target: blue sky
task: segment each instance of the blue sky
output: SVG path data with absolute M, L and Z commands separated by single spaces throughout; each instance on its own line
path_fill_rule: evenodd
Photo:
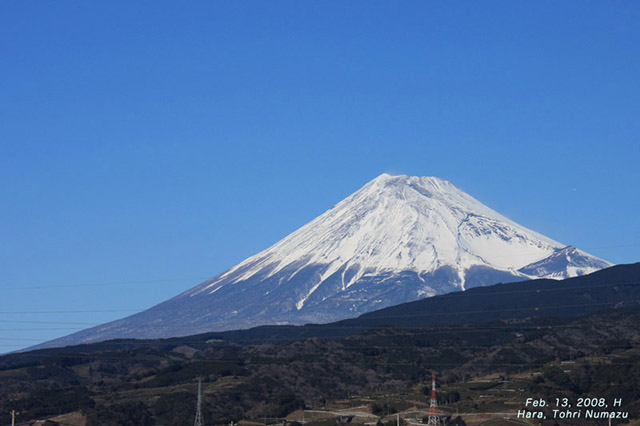
M 640 5 L 636 1 L 444 2 L 355 1 L 75 2 L 5 2 L 0 5 L 0 202 L 0 290 L 0 352 L 26 346 L 147 308 L 203 281 L 281 239 L 383 172 L 442 177 L 518 223 L 615 263 L 640 262 L 639 226 L 640 144 Z

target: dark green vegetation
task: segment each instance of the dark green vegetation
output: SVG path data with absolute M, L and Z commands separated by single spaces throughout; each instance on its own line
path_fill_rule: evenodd
M 178 346 L 139 345 L 117 350 L 109 349 L 88 354 L 59 352 L 54 355 L 31 353 L 3 358 L 0 374 L 0 410 L 5 413 L 13 409 L 37 418 L 78 410 L 87 414 L 91 425 L 136 424 L 183 424 L 194 415 L 196 380 L 202 378 L 204 385 L 204 413 L 209 423 L 220 423 L 247 418 L 262 419 L 283 417 L 301 407 L 321 407 L 327 400 L 344 398 L 350 395 L 373 395 L 372 412 L 383 415 L 408 408 L 400 402 L 377 401 L 375 395 L 412 390 L 435 370 L 442 382 L 441 403 L 458 404 L 461 410 L 483 410 L 475 396 L 490 393 L 503 386 L 502 381 L 465 385 L 471 379 L 494 372 L 504 377 L 521 375 L 528 378 L 519 384 L 521 402 L 526 396 L 546 397 L 590 395 L 611 398 L 622 398 L 624 407 L 637 416 L 640 411 L 640 308 L 626 308 L 595 314 L 578 320 L 554 319 L 511 320 L 477 325 L 404 330 L 395 328 L 378 328 L 360 335 L 339 340 L 312 339 L 271 345 L 249 346 L 212 344 L 198 350 L 191 347 L 187 338 Z M 405 398 L 428 401 L 428 388 L 416 390 Z M 8 423 L 6 414 L 0 422 Z
M 515 411 L 523 408 L 526 397 L 546 398 L 587 396 L 622 399 L 623 407 L 633 417 L 640 416 L 640 307 L 634 306 L 605 310 L 578 317 L 575 310 L 590 308 L 624 298 L 627 305 L 636 305 L 640 264 L 614 268 L 580 279 L 557 282 L 532 282 L 533 288 L 505 285 L 482 289 L 504 299 L 503 305 L 481 293 L 478 297 L 442 296 L 440 304 L 448 303 L 458 320 L 482 313 L 504 316 L 460 325 L 434 324 L 425 328 L 422 321 L 441 308 L 419 311 L 420 302 L 382 311 L 371 317 L 389 320 L 415 318 L 410 329 L 380 324 L 359 334 L 341 338 L 316 337 L 292 341 L 281 334 L 282 342 L 258 345 L 245 344 L 242 332 L 212 334 L 155 341 L 117 341 L 9 355 L 0 358 L 0 424 L 11 423 L 6 413 L 15 408 L 23 418 L 41 418 L 78 410 L 86 414 L 89 425 L 182 425 L 194 422 L 197 379 L 203 380 L 203 412 L 207 425 L 246 419 L 267 420 L 281 418 L 300 408 L 318 408 L 342 398 L 360 396 L 374 414 L 385 416 L 428 401 L 428 378 L 433 370 L 439 374 L 441 403 L 461 413 Z M 543 305 L 545 297 L 549 306 L 563 307 L 575 316 L 521 318 L 530 306 Z M 347 329 L 342 325 L 315 326 L 326 331 Z M 517 308 L 508 309 L 515 296 L 523 299 Z M 493 379 L 478 380 L 492 375 Z

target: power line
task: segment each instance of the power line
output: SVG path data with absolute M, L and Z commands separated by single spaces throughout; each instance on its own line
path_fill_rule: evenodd
M 8 328 L 0 329 L 0 331 L 80 331 L 86 329 L 82 327 L 51 327 L 49 328 Z M 476 328 L 471 324 L 467 328 L 453 330 L 457 333 L 474 333 L 483 330 L 522 330 L 523 328 L 513 324 L 502 327 L 496 327 L 480 329 Z M 165 329 L 169 328 L 180 329 L 197 329 L 203 327 L 203 324 L 171 324 L 169 325 L 143 325 L 148 329 Z M 386 326 L 384 324 L 367 327 L 365 326 L 322 326 L 324 330 L 331 329 L 337 330 L 354 329 L 363 332 Z M 430 327 L 437 328 L 430 333 L 452 333 L 450 329 L 441 329 L 444 327 L 462 327 L 462 326 L 442 324 L 435 324 L 417 328 L 411 328 L 408 330 L 414 330 L 422 328 Z M 585 306 L 606 306 L 611 304 L 591 304 L 571 305 L 555 306 L 552 308 L 582 307 Z M 239 344 L 246 343 L 254 343 L 257 339 L 229 339 L 230 342 Z M 330 339 L 335 338 L 349 337 L 342 333 L 331 335 L 326 333 L 318 337 Z M 275 343 L 279 341 L 287 342 L 295 339 L 292 337 L 284 337 L 279 339 L 269 338 L 264 340 Z M 522 308 L 518 309 L 502 310 L 505 311 L 539 311 L 546 308 Z M 460 311 L 455 314 L 494 312 L 492 311 Z M 196 334 L 225 333 L 222 331 L 203 331 Z M 406 318 L 423 316 L 422 314 L 407 315 Z M 136 339 L 131 337 L 114 337 L 113 339 Z M 546 326 L 530 326 L 534 329 L 544 329 Z M 160 339 L 178 338 L 181 336 L 173 336 L 171 337 L 165 337 Z M 88 342 L 84 344 L 98 344 L 102 342 Z M 300 336 L 301 339 L 314 337 L 312 336 Z M 573 317 L 563 317 L 570 321 Z M 453 315 L 450 313 L 443 313 L 442 315 Z M 633 300 L 630 302 L 640 302 L 640 300 Z M 282 326 L 273 326 L 275 328 Z
M 102 313 L 125 312 L 140 312 L 146 309 L 94 309 L 92 310 L 52 310 L 48 311 L 44 310 L 40 311 L 8 311 L 0 312 L 0 315 L 27 314 L 56 314 L 79 313 Z
M 32 339 L 26 338 L 10 338 L 0 337 L 0 340 L 7 340 L 24 341 L 37 341 L 40 339 L 36 339 L 30 338 Z
M 98 282 L 94 283 L 78 284 L 45 285 L 27 284 L 21 286 L 4 288 L 4 290 L 30 290 L 34 289 L 43 290 L 49 289 L 70 288 L 95 287 L 112 286 L 135 284 L 156 283 L 165 282 L 188 281 L 186 280 L 193 281 L 201 280 L 203 282 L 212 278 L 211 275 L 207 277 L 195 277 L 173 278 L 164 279 L 144 280 L 118 281 Z
M 583 290 L 595 288 L 607 287 L 640 286 L 640 281 L 633 281 L 631 282 L 613 284 L 609 283 L 596 284 L 585 286 L 567 286 L 559 285 L 555 287 L 542 289 L 526 289 L 503 291 L 498 290 L 492 291 L 486 291 L 481 294 L 473 292 L 468 292 L 471 290 L 486 287 L 473 287 L 465 291 L 458 291 L 442 295 L 438 295 L 420 300 L 433 299 L 442 300 L 450 298 L 472 297 L 475 298 L 481 296 L 521 294 L 533 293 L 554 292 L 572 290 Z M 78 313 L 100 313 L 123 312 L 141 312 L 152 308 L 144 309 L 105 309 L 83 310 L 52 310 L 48 311 L 44 310 L 36 311 L 0 311 L 0 315 L 31 314 L 55 314 Z M 179 311 L 182 309 L 170 308 L 154 308 L 154 311 Z M 519 284 L 526 286 L 528 281 L 509 283 L 510 284 Z M 191 311 L 198 310 L 208 310 L 208 307 L 193 308 Z M 506 284 L 496 284 L 500 286 Z M 385 317 L 376 317 L 380 319 Z M 387 318 L 394 318 L 390 316 Z
M 489 326 L 481 324 L 477 325 L 441 325 L 425 328 L 403 329 L 407 334 L 395 336 L 400 337 L 406 336 L 415 338 L 432 336 L 440 334 L 455 335 L 469 333 L 473 334 L 490 331 L 502 331 L 507 333 L 559 329 L 569 330 L 574 329 L 579 330 L 585 327 L 581 324 L 572 324 L 581 318 L 565 318 L 572 323 L 555 325 L 515 324 L 509 324 Z M 250 345 L 263 344 L 274 344 L 291 342 L 295 340 L 305 340 L 313 337 L 295 337 L 269 338 L 257 343 L 255 339 L 232 339 L 228 341 L 211 342 L 200 339 L 189 339 L 190 335 L 184 338 L 176 337 L 159 339 L 155 340 L 151 339 L 140 340 L 123 337 L 116 340 L 127 340 L 127 342 L 119 342 L 125 345 L 132 345 L 136 347 L 155 347 L 169 344 L 168 340 L 175 339 L 181 344 L 207 345 L 205 347 L 224 347 L 230 344 L 246 344 Z M 492 345 L 455 345 L 447 346 L 439 343 L 432 346 L 425 346 L 424 349 L 447 348 L 484 348 Z M 343 348 L 356 350 L 365 348 L 388 349 L 395 349 L 393 347 L 366 345 L 348 345 Z M 349 339 L 358 335 L 349 336 L 342 334 L 332 335 L 324 334 L 319 338 L 331 340 L 337 338 Z M 99 346 L 110 346 L 119 344 L 112 341 L 79 343 L 84 345 Z M 607 346 L 616 347 L 621 346 L 616 344 L 611 345 L 601 344 L 597 346 Z M 19 346 L 17 345 L 0 345 L 1 346 Z M 338 326 L 333 328 L 340 329 Z
M 37 321 L 15 320 L 0 320 L 0 323 L 14 323 L 37 324 L 51 324 L 74 325 L 80 325 L 93 326 L 101 324 L 99 323 L 90 323 L 72 322 L 68 322 L 46 321 Z
M 367 318 L 356 317 L 350 320 L 359 320 L 365 322 L 370 319 L 377 322 L 388 319 L 403 319 L 431 317 L 454 316 L 459 316 L 462 314 L 473 314 L 492 313 L 497 311 L 490 309 L 488 310 L 475 310 L 448 312 L 429 312 L 410 314 L 378 316 Z M 604 307 L 611 306 L 615 306 L 619 303 L 617 302 L 599 302 L 579 304 L 542 306 L 536 306 L 521 308 L 500 309 L 500 312 L 520 312 L 527 311 L 536 312 L 545 310 L 584 307 L 594 307 L 599 306 Z M 210 323 L 186 324 L 142 324 L 148 328 L 199 328 L 218 324 L 218 322 L 208 322 Z M 84 313 L 107 312 L 131 312 L 123 310 L 86 310 L 82 311 L 41 311 L 19 312 L 0 312 L 0 314 L 63 313 Z M 344 329 L 353 328 L 360 329 L 368 326 L 364 325 L 356 325 L 350 326 L 338 325 L 334 326 L 322 324 L 313 324 L 319 327 L 326 329 L 334 328 L 339 329 Z M 303 328 L 303 325 L 291 325 L 273 325 L 274 328 L 278 328 L 290 326 Z M 627 303 L 640 303 L 640 299 L 633 299 L 624 301 Z M 158 309 L 162 311 L 182 311 L 179 309 Z M 487 319 L 487 321 L 504 319 L 503 318 Z M 225 331 L 213 331 L 212 329 L 211 333 L 221 333 Z M 197 310 L 208 310 L 208 308 L 201 308 Z M 441 324 L 434 324 L 428 326 L 438 326 Z M 36 330 L 39 328 L 29 328 L 29 330 Z M 73 323 L 59 323 L 62 324 L 75 324 Z M 51 322 L 42 322 L 44 323 L 51 324 Z M 269 325 L 261 326 L 262 327 L 269 327 Z
M 66 327 L 68 328 L 62 327 L 57 327 L 55 328 L 4 328 L 0 329 L 0 331 L 43 331 L 64 330 L 82 330 L 85 328 L 80 327 L 72 328 Z

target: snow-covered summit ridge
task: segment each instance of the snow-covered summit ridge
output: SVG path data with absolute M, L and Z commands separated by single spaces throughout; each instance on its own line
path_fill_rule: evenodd
M 294 266 L 296 272 L 312 265 L 326 265 L 316 286 L 341 269 L 354 271 L 343 285 L 343 289 L 351 286 L 366 273 L 375 275 L 383 272 L 414 271 L 418 273 L 431 272 L 447 264 L 458 271 L 463 289 L 465 271 L 473 266 L 478 265 L 511 272 L 517 276 L 530 277 L 516 270 L 544 259 L 563 247 L 563 244 L 521 226 L 484 205 L 446 180 L 434 177 L 394 176 L 382 174 L 317 218 L 267 249 L 239 264 L 194 293 L 217 291 L 221 286 L 244 281 L 268 269 L 268 278 Z M 287 278 L 293 278 L 295 272 Z

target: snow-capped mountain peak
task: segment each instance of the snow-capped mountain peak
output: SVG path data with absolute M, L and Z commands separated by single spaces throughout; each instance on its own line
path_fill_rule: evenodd
M 144 312 L 54 341 L 52 345 L 96 341 L 119 337 L 155 338 L 194 334 L 200 332 L 235 329 L 266 324 L 296 324 L 334 321 L 400 303 L 480 285 L 542 277 L 559 278 L 585 274 L 612 265 L 607 262 L 521 226 L 491 209 L 445 180 L 433 177 L 395 176 L 382 174 L 326 212 L 265 250 L 249 258 L 227 271 L 183 293 Z
M 343 289 L 349 288 L 367 272 L 375 274 L 385 272 L 412 271 L 419 273 L 431 272 L 444 265 L 454 266 L 461 276 L 460 286 L 464 286 L 464 271 L 475 265 L 482 265 L 501 270 L 514 272 L 529 264 L 543 259 L 564 246 L 560 243 L 520 226 L 461 191 L 448 181 L 434 177 L 393 176 L 384 173 L 325 213 L 266 250 L 244 261 L 197 292 L 215 292 L 225 285 L 249 279 L 268 268 L 270 277 L 295 265 L 298 270 L 314 265 L 327 265 L 314 288 L 340 270 L 352 272 L 343 284 Z M 306 295 L 296 305 L 303 306 Z

